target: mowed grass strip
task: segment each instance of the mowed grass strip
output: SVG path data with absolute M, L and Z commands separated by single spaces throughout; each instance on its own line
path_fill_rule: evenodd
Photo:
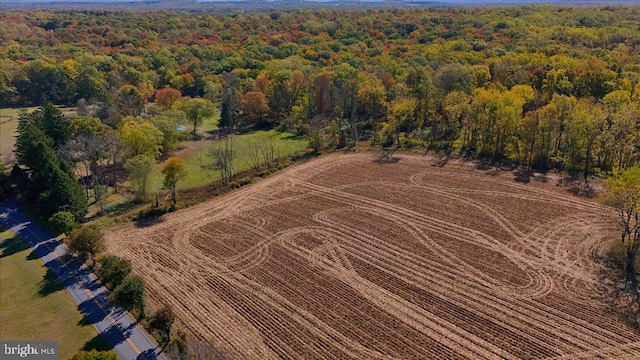
M 303 151 L 308 147 L 308 142 L 290 133 L 282 133 L 273 130 L 269 131 L 260 131 L 234 136 L 234 147 L 236 154 L 233 164 L 235 174 L 250 169 L 251 165 L 249 154 L 249 148 L 263 141 L 272 141 L 275 156 L 285 157 L 294 153 Z M 209 150 L 217 140 L 210 141 L 209 140 L 183 142 L 179 145 L 183 147 L 173 155 L 184 159 L 188 177 L 178 183 L 178 189 L 186 189 L 206 185 L 212 182 L 200 166 L 200 161 L 205 164 L 211 164 L 213 160 Z M 148 186 L 150 194 L 162 189 L 163 177 L 161 173 L 164 163 L 159 163 L 153 170 L 150 176 Z M 214 181 L 220 180 L 219 171 L 210 168 L 209 173 Z
M 92 325 L 84 323 L 84 317 L 54 276 L 39 259 L 31 257 L 31 248 L 12 232 L 0 230 L 0 279 L 0 340 L 44 340 L 59 341 L 59 359 L 68 359 L 81 349 L 109 350 L 109 347 Z

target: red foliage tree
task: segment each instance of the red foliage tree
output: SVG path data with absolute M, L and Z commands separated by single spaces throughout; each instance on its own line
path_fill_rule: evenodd
M 155 95 L 155 102 L 158 106 L 164 110 L 172 109 L 173 105 L 181 100 L 181 93 L 179 90 L 167 87 L 157 91 Z

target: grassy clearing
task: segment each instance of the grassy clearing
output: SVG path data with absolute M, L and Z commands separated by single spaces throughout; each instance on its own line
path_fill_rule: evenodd
M 252 145 L 264 140 L 273 139 L 273 145 L 277 155 L 278 150 L 281 157 L 290 155 L 297 151 L 300 152 L 305 150 L 308 142 L 288 133 L 281 133 L 273 131 L 259 131 L 248 134 L 238 135 L 235 138 L 236 159 L 234 161 L 234 169 L 236 173 L 250 169 L 250 164 L 248 150 Z M 212 159 L 208 151 L 212 145 L 212 141 L 194 141 L 182 143 L 183 148 L 177 151 L 175 155 L 184 159 L 188 174 L 187 178 L 178 183 L 178 189 L 186 189 L 209 184 L 212 182 L 203 170 L 201 170 L 198 157 L 206 164 L 210 164 Z M 163 178 L 161 172 L 164 162 L 155 167 L 150 177 L 149 184 L 150 193 L 158 191 L 162 188 L 162 182 Z M 216 171 L 208 171 L 214 180 L 219 180 L 221 175 Z
M 203 119 L 203 123 L 197 127 L 197 132 L 201 134 L 209 132 L 218 129 L 218 123 L 220 115 L 220 112 L 216 110 L 213 116 Z M 187 132 L 191 132 L 193 129 L 193 123 L 189 122 L 179 123 L 178 126 L 182 127 L 182 131 Z
M 0 230 L 0 298 L 0 338 L 10 340 L 51 340 L 59 342 L 59 359 L 67 359 L 81 349 L 91 349 L 106 350 L 110 348 L 92 325 L 84 324 L 83 316 L 77 309 L 76 305 L 62 288 L 53 274 L 49 272 L 39 259 L 30 258 L 31 251 L 27 244 L 11 232 Z
M 215 130 L 219 129 L 218 128 L 218 124 L 220 113 L 216 110 L 215 114 L 209 118 L 205 118 L 202 125 L 198 126 L 198 130 L 203 132 L 207 132 Z M 188 128 L 192 128 L 192 126 L 190 127 L 186 127 Z
M 13 155 L 12 154 L 15 142 L 15 137 L 18 123 L 17 119 L 9 119 L 5 120 L 3 117 L 0 123 L 0 159 L 5 163 L 11 162 Z

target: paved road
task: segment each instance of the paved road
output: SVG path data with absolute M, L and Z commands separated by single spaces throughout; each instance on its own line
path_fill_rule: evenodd
M 58 278 L 72 299 L 77 303 L 87 322 L 93 324 L 97 330 L 111 345 L 120 358 L 125 360 L 142 359 L 166 359 L 165 355 L 159 353 L 160 349 L 157 344 L 126 312 L 108 305 L 107 292 L 85 265 L 68 254 L 65 245 L 53 237 L 45 230 L 33 222 L 25 215 L 19 211 L 18 203 L 10 201 L 0 204 L 0 225 L 13 231 L 33 249 L 34 253 Z

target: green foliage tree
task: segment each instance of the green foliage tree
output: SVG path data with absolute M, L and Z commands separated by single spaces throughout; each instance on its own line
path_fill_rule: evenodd
M 77 96 L 82 99 L 90 100 L 93 99 L 101 101 L 105 101 L 108 97 L 107 90 L 107 83 L 102 73 L 98 71 L 95 67 L 90 66 L 86 66 L 82 68 L 76 82 L 76 86 Z
M 483 155 L 499 159 L 507 155 L 513 155 L 517 157 L 518 150 L 515 146 L 516 135 L 525 103 L 533 96 L 533 89 L 529 86 L 516 86 L 510 91 L 501 89 L 497 87 L 492 87 L 488 89 L 476 89 L 471 104 L 471 111 L 475 119 L 471 144 Z M 507 145 L 511 145 L 511 154 L 504 153 Z
M 89 225 L 78 228 L 72 231 L 66 240 L 66 243 L 70 251 L 83 259 L 90 258 L 92 263 L 92 267 L 95 263 L 95 256 L 104 249 L 103 239 L 103 235 L 100 229 L 94 225 Z
M 71 138 L 71 128 L 69 119 L 63 115 L 61 111 L 50 102 L 45 102 L 41 108 L 33 113 L 31 114 L 34 118 L 36 126 L 43 130 L 48 137 L 52 139 L 54 149 L 58 149 Z
M 144 105 L 145 101 L 144 96 L 135 86 L 131 85 L 125 85 L 118 90 L 116 101 L 116 107 L 117 111 L 122 117 L 131 116 L 138 116 L 142 113 L 144 109 Z
M 9 65 L 9 61 L 4 61 L 0 60 L 0 104 L 11 104 L 13 101 L 13 99 L 17 93 L 17 90 L 14 84 L 12 84 L 12 77 L 8 71 Z
M 18 84 L 18 91 L 24 93 L 33 104 L 40 104 L 43 99 L 57 103 L 68 103 L 74 98 L 75 90 L 75 85 L 71 78 L 65 72 L 62 66 L 54 61 L 47 61 L 38 59 L 26 64 L 24 82 Z
M 227 134 L 238 125 L 241 109 L 240 111 L 241 105 L 239 97 L 239 82 L 237 78 L 237 74 L 227 74 L 224 78 L 224 84 L 221 99 L 221 112 L 219 122 L 219 128 L 224 129 Z
M 145 299 L 146 287 L 144 280 L 139 276 L 135 275 L 129 275 L 124 279 L 120 285 L 116 287 L 109 297 L 112 304 L 121 308 L 127 311 L 138 310 L 140 314 L 140 318 L 144 316 L 144 312 L 146 301 Z
M 199 98 L 192 98 L 183 101 L 179 106 L 179 109 L 185 112 L 187 118 L 193 125 L 193 133 L 196 134 L 197 126 L 202 124 L 203 120 L 208 117 L 212 116 L 215 112 L 215 105 L 210 101 L 205 99 Z
M 187 172 L 184 165 L 184 161 L 178 157 L 172 157 L 167 160 L 162 170 L 162 173 L 164 176 L 163 184 L 164 188 L 171 191 L 171 195 L 173 207 L 175 207 L 177 201 L 176 190 L 178 182 L 183 179 L 187 176 Z
M 443 135 L 447 138 L 457 138 L 456 133 L 463 129 L 466 130 L 463 136 L 463 142 L 466 147 L 470 133 L 468 130 L 468 124 L 467 120 L 469 120 L 471 96 L 461 91 L 451 91 L 443 98 L 442 105 L 442 109 L 444 113 Z
M 28 167 L 31 171 L 31 180 L 27 182 L 25 198 L 35 206 L 36 212 L 46 220 L 53 214 L 63 208 L 73 213 L 76 219 L 83 218 L 87 211 L 86 198 L 81 186 L 75 179 L 75 174 L 66 162 L 59 159 L 53 148 L 53 141 L 37 126 L 31 121 L 29 116 L 23 113 L 20 118 L 16 143 L 16 155 L 20 163 Z
M 37 212 L 44 218 L 47 218 L 60 209 L 65 209 L 73 214 L 76 219 L 81 219 L 87 214 L 87 200 L 82 187 L 75 178 L 75 174 L 69 165 L 64 161 L 57 159 L 54 152 L 43 144 L 39 144 L 36 151 L 42 154 L 44 165 L 33 172 L 32 180 L 29 185 L 33 195 L 38 194 L 37 200 L 35 202 Z
M 70 138 L 72 139 L 82 135 L 87 136 L 97 136 L 105 134 L 109 131 L 110 127 L 102 123 L 99 118 L 88 116 L 72 116 L 69 120 L 71 134 Z
M 99 204 L 101 212 L 103 210 L 104 200 L 104 199 L 108 197 L 109 193 L 108 187 L 106 185 L 96 184 L 93 189 L 95 200 L 95 201 Z
M 434 77 L 435 84 L 441 89 L 443 94 L 447 94 L 452 91 L 458 91 L 470 94 L 472 90 L 474 79 L 472 73 L 464 66 L 458 63 L 452 63 L 441 67 L 435 72 Z
M 293 107 L 300 104 L 302 97 L 306 81 L 301 71 L 297 70 L 282 69 L 276 71 L 272 76 L 272 93 L 269 100 L 269 107 L 276 118 L 285 119 L 284 123 L 287 128 L 291 129 L 293 125 L 292 123 Z
M 71 138 L 71 125 L 69 119 L 63 115 L 61 111 L 50 102 L 45 102 L 41 108 L 30 113 L 23 112 L 19 114 L 18 143 L 20 142 L 20 135 L 29 137 L 33 130 L 32 126 L 40 130 L 48 139 L 49 145 L 57 150 Z M 20 148 L 16 154 L 20 155 Z
M 109 255 L 99 260 L 100 264 L 100 267 L 97 273 L 98 278 L 108 289 L 112 290 L 118 287 L 131 272 L 131 264 L 127 259 L 113 255 Z
M 80 226 L 75 220 L 73 213 L 66 211 L 60 211 L 55 213 L 48 219 L 48 223 L 49 227 L 56 235 L 68 233 L 73 230 Z
M 152 326 L 159 331 L 160 335 L 165 343 L 169 343 L 171 340 L 171 329 L 173 324 L 175 320 L 175 314 L 169 305 L 165 305 L 157 310 L 153 317 L 151 321 Z
M 177 110 L 168 110 L 161 113 L 161 114 L 147 117 L 147 120 L 154 125 L 157 129 L 161 131 L 163 135 L 163 139 L 161 145 L 161 151 L 163 154 L 167 154 L 176 149 L 180 134 L 177 129 L 177 125 L 186 121 L 186 117 L 183 111 Z
M 384 146 L 388 146 L 393 145 L 400 146 L 401 142 L 401 133 L 407 133 L 411 132 L 421 125 L 420 124 L 414 115 L 416 111 L 417 102 L 413 99 L 400 99 L 392 102 L 390 106 L 390 109 L 387 121 L 381 123 L 377 134 L 379 142 Z
M 410 89 L 415 103 L 414 110 L 414 123 L 418 126 L 426 125 L 430 127 L 429 133 L 431 143 L 435 140 L 439 130 L 438 127 L 439 120 L 436 113 L 437 107 L 438 88 L 434 86 L 432 76 L 433 70 L 430 68 L 421 67 L 410 70 L 406 80 L 407 85 Z
M 573 110 L 569 120 L 566 124 L 567 148 L 567 156 L 566 160 L 568 169 L 574 172 L 581 171 L 585 180 L 588 184 L 588 177 L 591 173 L 594 151 L 594 144 L 606 118 L 601 109 L 590 102 L 580 101 Z
M 20 116 L 17 132 L 15 148 L 14 152 L 19 163 L 32 170 L 42 167 L 43 163 L 41 153 L 38 149 L 39 144 L 52 149 L 53 142 L 42 130 L 32 123 L 23 118 L 24 112 Z
M 368 128 L 375 129 L 378 123 L 386 116 L 389 106 L 384 85 L 380 79 L 376 77 L 366 77 L 365 79 L 358 89 L 357 98 L 358 116 L 366 122 Z
M 138 155 L 126 161 L 125 166 L 129 173 L 129 178 L 133 187 L 136 191 L 139 199 L 144 200 L 146 197 L 146 192 L 148 180 L 148 177 L 155 163 L 155 162 L 151 157 L 144 155 Z

